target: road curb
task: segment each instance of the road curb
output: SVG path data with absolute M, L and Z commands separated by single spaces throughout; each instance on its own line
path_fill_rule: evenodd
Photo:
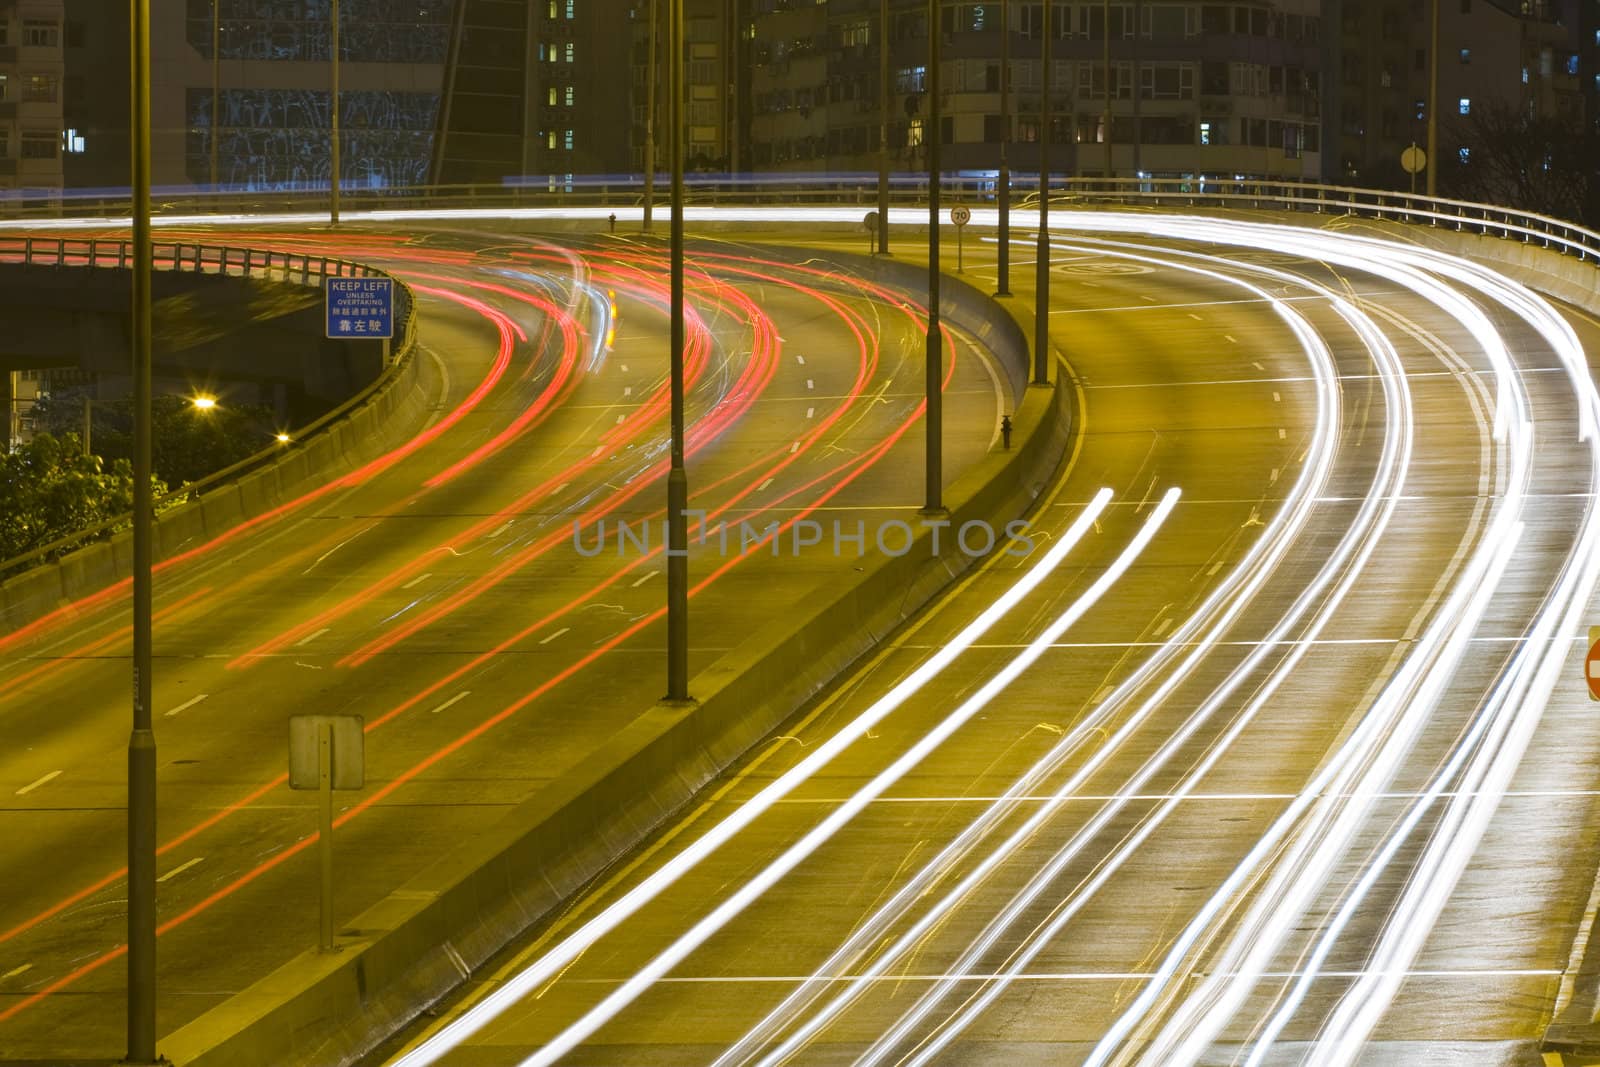
M 651 707 L 573 770 L 557 778 L 489 829 L 436 862 L 351 922 L 336 955 L 307 952 L 161 1041 L 162 1052 L 184 1067 L 330 1067 L 352 1063 L 466 979 L 508 941 L 541 920 L 684 805 L 713 778 L 799 710 L 830 681 L 892 633 L 974 562 L 961 555 L 934 557 L 926 530 L 906 555 L 880 558 L 862 575 L 841 575 L 790 616 L 768 625 L 692 679 L 695 705 Z M 1076 421 L 1074 389 L 1024 387 L 1013 411 L 1016 448 L 990 452 L 946 492 L 952 526 L 979 519 L 997 526 L 1028 513 L 1064 459 Z M 948 321 L 985 339 L 1013 379 L 1026 381 L 1032 349 L 1015 313 L 959 279 L 945 275 L 941 311 Z M 862 275 L 915 288 L 926 275 L 926 267 L 847 256 Z

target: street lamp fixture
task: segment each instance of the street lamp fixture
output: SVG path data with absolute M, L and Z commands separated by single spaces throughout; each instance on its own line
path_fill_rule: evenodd
M 275 440 L 281 444 L 285 444 L 289 443 L 291 439 L 289 434 L 284 432 L 280 432 L 275 435 Z
M 202 411 L 209 411 L 213 409 L 217 406 L 217 402 L 216 398 L 205 395 L 198 395 L 191 398 L 192 406 L 196 409 Z

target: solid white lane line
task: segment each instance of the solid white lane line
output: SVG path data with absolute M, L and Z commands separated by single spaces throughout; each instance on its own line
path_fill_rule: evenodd
M 471 691 L 462 691 L 440 705 L 432 709 L 431 713 L 436 714 L 440 713 L 460 702 L 470 695 Z
M 637 588 L 649 580 L 657 575 L 660 571 L 652 570 L 631 583 L 631 588 Z
M 203 857 L 196 857 L 169 871 L 164 875 L 160 876 L 155 880 L 159 883 L 163 883 L 189 869 L 197 865 L 203 861 Z
M 301 647 L 306 645 L 315 640 L 319 637 L 329 632 L 330 628 L 324 627 L 310 634 L 296 642 L 294 647 Z
M 555 631 L 539 641 L 538 644 L 543 645 L 548 644 L 566 633 L 570 631 L 570 627 L 564 627 Z
M 207 699 L 210 694 L 200 694 L 165 713 L 165 717 L 173 717 Z
M 432 577 L 431 572 L 420 575 L 400 587 L 404 590 L 408 590 Z
M 22 796 L 26 795 L 48 783 L 58 777 L 63 773 L 60 769 L 48 773 L 31 783 L 15 791 L 15 796 Z

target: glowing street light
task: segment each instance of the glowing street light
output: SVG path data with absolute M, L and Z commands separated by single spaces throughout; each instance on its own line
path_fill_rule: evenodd
M 201 411 L 209 411 L 213 409 L 217 406 L 217 402 L 216 398 L 205 395 L 198 395 L 191 398 L 191 402 L 194 408 Z
M 285 432 L 280 432 L 275 435 L 275 439 L 281 444 L 285 444 L 289 443 L 291 439 L 289 434 Z

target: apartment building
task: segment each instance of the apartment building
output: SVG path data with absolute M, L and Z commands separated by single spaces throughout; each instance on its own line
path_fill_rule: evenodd
M 0 0 L 0 197 L 7 190 L 60 190 L 63 182 L 63 154 L 72 150 L 76 142 L 64 132 L 62 104 L 67 90 L 63 56 L 66 30 L 61 0 Z
M 1055 169 L 1087 175 L 1146 176 L 1243 175 L 1314 179 L 1322 175 L 1321 95 L 1325 48 L 1319 6 L 1311 0 L 1222 4 L 1144 2 L 1136 3 L 1057 3 L 1052 6 L 1051 126 Z M 842 172 L 876 169 L 879 133 L 879 0 L 839 0 L 818 4 L 789 0 L 755 0 L 749 25 L 751 161 L 756 168 Z M 941 127 L 944 164 L 949 170 L 979 172 L 994 169 L 1005 128 L 999 112 L 1001 51 L 1009 49 L 1013 116 L 1008 154 L 1014 168 L 1035 166 L 1042 116 L 1044 5 L 1013 1 L 1004 14 L 999 3 L 948 3 L 941 8 Z M 892 0 L 888 36 L 891 72 L 889 140 L 897 169 L 920 166 L 927 101 L 927 4 Z
M 752 72 L 748 52 L 748 0 L 683 0 L 685 55 L 685 167 L 691 171 L 737 172 L 750 168 L 748 108 Z M 667 66 L 668 0 L 631 0 L 630 120 L 631 170 L 644 169 L 651 47 L 655 48 L 657 167 L 667 167 L 668 73 Z

